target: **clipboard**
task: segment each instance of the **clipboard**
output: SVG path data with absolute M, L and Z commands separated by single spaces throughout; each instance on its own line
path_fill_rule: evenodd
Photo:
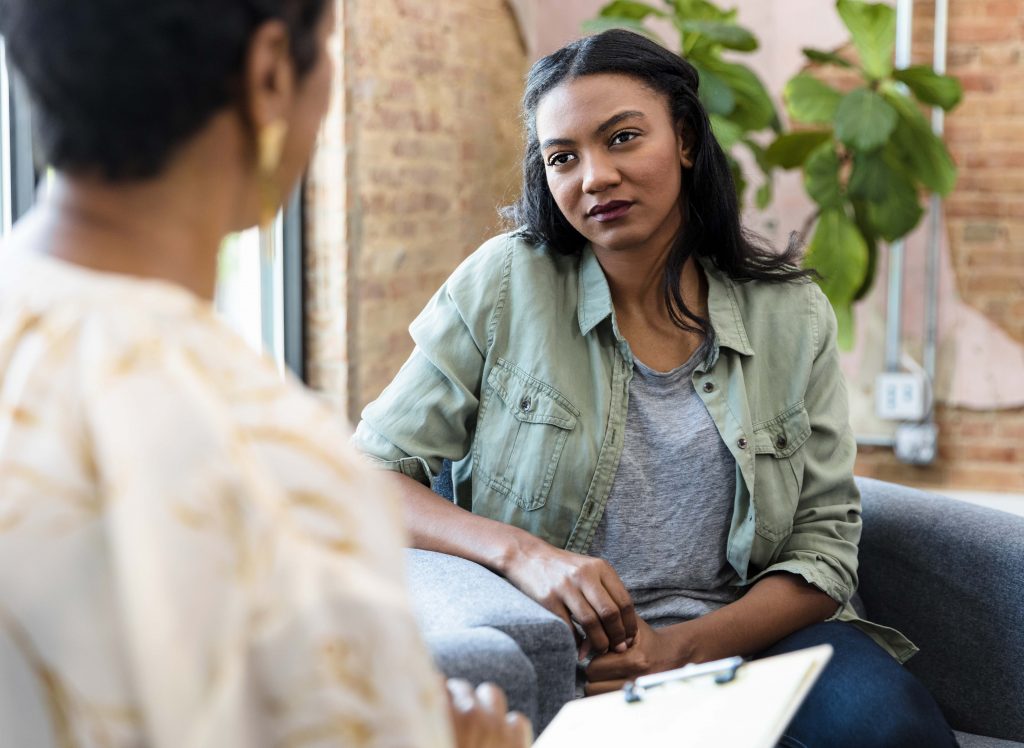
M 733 748 L 773 748 L 832 655 L 832 647 L 827 644 L 750 662 L 736 658 L 686 667 L 641 678 L 620 691 L 573 701 L 564 706 L 534 744 L 534 748 L 568 748 L 576 746 L 591 748 L 620 748 L 624 745 L 649 746 L 729 746 Z

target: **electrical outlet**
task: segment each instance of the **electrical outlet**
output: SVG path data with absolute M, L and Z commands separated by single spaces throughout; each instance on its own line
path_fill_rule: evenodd
M 928 412 L 927 389 L 923 375 L 916 373 L 890 373 L 881 373 L 876 379 L 875 393 L 876 397 L 876 413 L 881 419 L 904 421 L 919 421 L 924 419 Z
M 909 423 L 898 426 L 895 433 L 894 451 L 897 458 L 903 462 L 916 465 L 925 465 L 930 464 L 935 461 L 937 450 L 937 428 L 935 424 L 927 423 Z

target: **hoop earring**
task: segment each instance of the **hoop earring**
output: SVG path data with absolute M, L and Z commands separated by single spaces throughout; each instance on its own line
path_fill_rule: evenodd
M 284 120 L 277 120 L 262 128 L 258 135 L 258 174 L 261 196 L 260 224 L 264 229 L 273 222 L 281 206 L 281 189 L 275 176 L 281 162 L 288 127 Z

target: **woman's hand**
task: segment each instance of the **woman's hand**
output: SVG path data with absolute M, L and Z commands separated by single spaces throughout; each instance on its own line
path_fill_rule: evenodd
M 574 630 L 572 623 L 577 622 L 586 634 L 580 652 L 581 660 L 588 652 L 625 651 L 637 633 L 637 620 L 630 595 L 614 569 L 604 560 L 559 549 L 532 537 L 530 542 L 516 553 L 503 570 L 506 577 L 523 592 L 560 617 Z
M 638 631 L 633 645 L 623 652 L 611 652 L 595 657 L 586 669 L 587 682 L 584 693 L 588 696 L 604 693 L 622 688 L 625 683 L 640 676 L 681 667 L 692 659 L 683 643 L 686 623 L 658 630 L 651 628 L 643 619 L 638 619 Z
M 457 748 L 526 748 L 532 744 L 532 731 L 529 723 L 520 712 L 507 712 L 507 703 L 503 691 L 493 684 L 485 683 L 474 689 L 467 681 L 454 679 L 447 682 L 450 712 Z

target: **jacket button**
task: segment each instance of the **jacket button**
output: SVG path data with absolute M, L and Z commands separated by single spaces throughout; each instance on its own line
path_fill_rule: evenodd
M 776 447 L 780 449 L 785 448 L 788 442 L 786 436 L 783 434 L 779 434 L 776 438 L 775 443 Z
M 741 449 L 746 449 L 748 444 L 747 439 L 742 437 L 737 441 L 737 446 Z
M 709 393 L 713 392 L 716 386 L 711 382 L 709 381 L 704 383 L 703 388 L 704 392 Z
M 532 401 L 530 397 L 523 397 L 519 404 L 521 412 L 527 413 L 531 411 L 532 407 Z

